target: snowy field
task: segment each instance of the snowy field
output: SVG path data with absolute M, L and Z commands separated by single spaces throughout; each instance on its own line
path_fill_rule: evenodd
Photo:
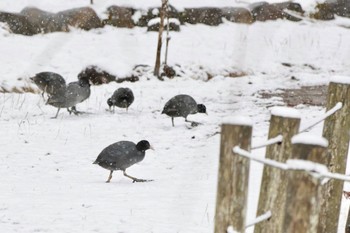
M 56 112 L 56 108 L 47 105 L 39 94 L 0 94 L 0 232 L 41 232 L 60 233 L 64 232 L 173 233 L 209 233 L 213 231 L 220 141 L 220 124 L 225 119 L 237 115 L 251 117 L 253 124 L 253 145 L 266 140 L 271 107 L 285 105 L 279 98 L 263 99 L 257 94 L 261 90 L 275 90 L 279 88 L 294 88 L 311 85 L 327 84 L 333 75 L 350 75 L 350 31 L 342 26 L 350 26 L 350 19 L 338 19 L 331 22 L 317 22 L 303 21 L 296 23 L 281 20 L 249 25 L 225 23 L 217 27 L 201 25 L 186 25 L 181 27 L 181 32 L 172 33 L 168 60 L 171 65 L 180 64 L 188 72 L 188 77 L 161 82 L 154 78 L 145 77 L 135 83 L 111 84 L 91 87 L 91 97 L 86 101 L 77 105 L 78 109 L 87 113 L 79 116 L 71 115 L 62 109 L 57 119 L 50 119 Z M 97 65 L 117 75 L 127 75 L 136 64 L 154 65 L 156 49 L 157 33 L 146 32 L 146 28 L 122 29 L 111 27 L 88 31 L 75 30 L 70 33 L 54 33 L 29 37 L 10 34 L 0 27 L 0 84 L 10 87 L 24 85 L 18 78 L 27 78 L 41 71 L 59 72 L 68 82 L 75 81 L 78 73 L 88 65 Z M 155 180 L 148 183 L 133 183 L 116 171 L 110 184 L 105 184 L 109 171 L 92 164 L 103 148 L 117 141 L 128 140 L 136 142 L 145 138 L 155 147 L 155 151 L 147 151 L 145 159 L 127 170 L 129 174 L 141 178 Z M 183 119 L 177 118 L 172 128 L 170 118 L 160 114 L 165 102 L 175 95 L 182 93 L 190 94 L 200 103 L 206 104 L 208 114 L 191 115 L 188 119 L 202 122 L 200 126 L 192 128 Z M 0 0 L 0 11 L 19 11 L 25 6 L 34 5 L 46 10 L 55 11 L 88 5 L 88 0 L 63 0 L 50 3 L 46 0 Z M 128 113 L 118 108 L 114 114 L 107 111 L 106 101 L 115 89 L 124 86 L 134 90 L 135 100 Z M 254 219 L 262 170 L 262 166 L 252 161 L 249 190 L 248 221 Z M 302 127 L 324 112 L 322 107 L 300 105 L 295 107 L 302 115 Z M 95 0 L 94 8 L 102 15 L 107 6 L 131 1 Z M 339 232 L 343 232 L 349 201 L 343 200 Z M 229 78 L 224 75 L 237 70 L 249 74 L 240 78 Z M 178 7 L 197 6 L 195 1 L 178 0 Z M 223 6 L 225 1 L 207 1 L 200 4 Z M 205 70 L 215 75 L 210 81 L 203 81 Z M 318 125 L 310 131 L 320 136 L 323 125 Z M 159 1 L 139 1 L 144 8 Z M 253 152 L 264 157 L 264 148 Z M 292 67 L 285 67 L 280 63 L 291 63 Z M 232 1 L 232 5 L 245 4 Z

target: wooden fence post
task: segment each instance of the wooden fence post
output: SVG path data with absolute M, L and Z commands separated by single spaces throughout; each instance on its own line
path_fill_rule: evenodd
M 243 157 L 233 152 L 233 149 L 236 145 L 245 150 L 249 151 L 251 146 L 252 127 L 250 123 L 242 123 L 242 121 L 233 119 L 231 124 L 226 123 L 222 125 L 221 136 L 220 159 L 218 178 L 217 199 L 216 204 L 215 227 L 215 233 L 226 233 L 229 226 L 232 226 L 235 231 L 243 233 L 245 228 L 245 224 L 247 207 L 248 183 L 249 177 L 249 159 Z
M 342 102 L 343 107 L 334 114 L 327 118 L 324 123 L 323 135 L 329 142 L 329 146 L 327 152 L 327 166 L 330 172 L 345 174 L 349 144 L 350 122 L 350 79 L 338 78 L 331 82 L 328 89 L 327 106 L 327 110 L 335 106 L 338 102 Z M 343 181 L 335 180 L 331 180 L 322 188 L 323 196 L 321 204 L 320 222 L 318 232 L 321 233 L 327 232 L 328 233 L 335 233 L 337 232 L 343 188 Z
M 316 233 L 318 228 L 320 207 L 321 191 L 322 188 L 320 179 L 310 174 L 303 170 L 289 170 L 287 176 L 286 204 L 284 209 L 285 211 L 283 223 L 281 232 L 286 233 Z M 317 163 L 324 164 L 326 163 L 326 149 L 328 143 L 326 139 L 322 138 L 315 140 L 314 136 L 310 137 L 306 137 L 303 135 L 298 135 L 292 138 L 293 147 L 292 154 L 292 159 L 305 160 Z
M 269 221 L 265 221 L 260 223 L 255 226 L 255 233 L 260 233 L 273 232 L 271 233 L 281 232 L 281 227 L 284 212 L 283 207 L 285 203 L 286 193 L 286 171 L 280 170 L 280 169 L 268 166 L 264 166 L 263 174 L 262 178 L 258 208 L 257 213 L 257 217 L 271 210 L 272 215 Z M 269 130 L 268 139 L 273 138 L 279 135 L 283 135 L 283 141 L 279 144 L 275 144 L 267 146 L 266 151 L 266 158 L 285 163 L 288 158 L 290 158 L 292 149 L 291 138 L 298 133 L 300 122 L 300 115 L 298 111 L 293 109 L 282 107 L 277 108 L 273 108 L 271 112 L 270 126 Z

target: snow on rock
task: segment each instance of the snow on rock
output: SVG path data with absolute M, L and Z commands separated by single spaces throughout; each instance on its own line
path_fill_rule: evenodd
M 150 26 L 155 25 L 159 23 L 160 23 L 160 18 L 158 17 L 156 18 L 154 18 L 150 20 L 149 21 L 147 25 Z M 173 23 L 174 24 L 179 25 L 181 24 L 179 20 L 175 18 L 169 18 L 169 23 Z M 164 24 L 168 23 L 167 22 L 167 20 L 164 20 Z
M 292 144 L 305 144 L 319 146 L 323 147 L 327 147 L 328 145 L 328 140 L 323 137 L 309 133 L 302 133 L 292 137 Z
M 292 108 L 286 107 L 273 107 L 271 110 L 271 114 L 277 116 L 289 118 L 301 118 L 300 112 L 297 110 Z
M 222 124 L 241 125 L 244 126 L 252 126 L 253 124 L 253 123 L 250 117 L 243 116 L 239 115 L 236 116 L 223 118 L 225 119 L 222 122 Z
M 336 75 L 337 76 L 332 76 L 330 80 L 330 82 L 342 84 L 350 84 L 350 76 L 346 76 Z
M 153 16 L 154 15 L 158 15 L 159 13 L 159 12 L 158 8 L 154 8 L 152 11 Z

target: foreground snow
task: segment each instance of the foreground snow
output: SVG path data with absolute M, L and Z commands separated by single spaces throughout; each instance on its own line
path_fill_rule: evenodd
M 69 115 L 64 109 L 56 120 L 49 118 L 55 115 L 57 109 L 46 105 L 40 95 L 29 94 L 0 94 L 0 232 L 121 232 L 130 233 L 147 232 L 162 233 L 166 232 L 197 233 L 213 232 L 220 136 L 220 124 L 235 115 L 249 117 L 253 125 L 253 144 L 258 144 L 266 140 L 271 107 L 284 105 L 279 98 L 263 99 L 257 94 L 259 90 L 275 90 L 279 88 L 294 88 L 304 85 L 327 84 L 333 75 L 349 75 L 349 61 L 350 36 L 347 29 L 337 26 L 335 22 L 304 22 L 296 23 L 277 21 L 247 25 L 226 23 L 217 27 L 199 25 L 182 27 L 180 33 L 172 33 L 169 55 L 171 65 L 180 64 L 188 76 L 162 82 L 144 77 L 141 81 L 135 83 L 111 84 L 92 87 L 92 95 L 87 101 L 77 106 L 78 110 L 88 112 L 80 116 Z M 38 72 L 46 70 L 60 73 L 69 81 L 75 80 L 78 73 L 88 65 L 95 64 L 119 76 L 128 75 L 135 64 L 154 65 L 157 33 L 147 33 L 145 28 L 123 29 L 107 28 L 87 32 L 76 30 L 71 33 L 55 33 L 30 37 L 10 34 L 0 28 L 1 57 L 0 84 L 10 86 L 24 85 L 18 78 L 26 78 Z M 101 150 L 112 143 L 121 140 L 130 140 L 136 142 L 142 139 L 148 139 L 156 150 L 147 152 L 145 160 L 127 170 L 129 174 L 137 177 L 156 180 L 148 183 L 132 183 L 120 173 L 116 172 L 110 184 L 104 183 L 108 176 L 108 171 L 92 163 Z M 192 128 L 182 119 L 175 119 L 175 127 L 171 126 L 171 118 L 160 114 L 163 106 L 168 99 L 179 93 L 191 94 L 198 102 L 206 104 L 209 115 L 200 114 L 189 116 L 190 120 L 201 122 L 200 126 Z M 117 87 L 128 86 L 134 91 L 135 100 L 128 113 L 118 109 L 115 114 L 108 113 L 106 101 Z M 254 220 L 262 169 L 260 164 L 252 162 L 251 167 L 248 221 Z M 324 113 L 324 108 L 300 105 L 297 108 L 302 118 L 302 128 Z M 28 2 L 24 1 L 1 0 L 0 9 L 19 10 Z M 59 3 L 45 4 L 43 0 L 30 1 L 39 6 L 69 8 L 62 3 L 81 5 L 81 1 L 63 0 Z M 240 78 L 226 78 L 220 75 L 242 70 L 247 76 Z M 349 203 L 345 200 L 341 215 L 340 233 L 343 229 Z M 317 125 L 311 132 L 321 136 L 322 125 Z M 263 157 L 265 149 L 257 149 L 254 154 Z M 215 76 L 211 80 L 204 82 L 208 72 Z M 349 24 L 349 19 L 343 19 L 342 24 Z M 290 63 L 290 68 L 280 63 Z

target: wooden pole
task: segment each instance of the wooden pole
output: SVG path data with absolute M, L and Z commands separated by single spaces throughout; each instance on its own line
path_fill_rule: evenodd
M 154 76 L 158 77 L 160 80 L 159 69 L 160 71 L 161 56 L 162 40 L 162 36 L 164 28 L 164 20 L 166 9 L 167 4 L 168 0 L 162 0 L 162 5 L 160 11 L 160 22 L 159 27 L 158 42 L 157 46 L 156 59 L 154 71 Z
M 166 44 L 165 57 L 164 64 L 167 65 L 168 50 L 170 38 L 169 32 L 170 28 L 169 13 L 170 9 L 168 4 L 167 2 L 166 10 L 167 26 L 166 40 Z
M 289 170 L 287 176 L 287 192 L 284 218 L 281 232 L 286 233 L 316 233 L 318 228 L 320 207 L 319 203 L 321 198 L 321 180 L 318 178 L 302 170 Z M 322 164 L 326 164 L 326 149 L 327 145 L 316 144 L 315 142 L 299 142 L 294 144 L 293 143 L 292 158 L 295 159 L 306 160 Z M 327 140 L 323 139 L 327 143 Z
M 221 134 L 220 161 L 219 167 L 218 184 L 215 221 L 215 233 L 226 233 L 228 227 L 232 226 L 236 232 L 244 233 L 245 226 L 247 206 L 248 183 L 249 175 L 249 159 L 240 156 L 232 151 L 233 147 L 238 146 L 243 149 L 249 151 L 251 146 L 252 127 L 249 125 L 239 125 L 223 124 Z
M 271 209 L 272 215 L 269 221 L 263 221 L 255 226 L 255 233 L 276 232 L 281 232 L 281 225 L 284 215 L 283 205 L 285 204 L 286 192 L 286 180 L 287 172 L 280 169 L 268 166 L 264 166 L 260 192 L 257 216 L 260 216 Z M 280 162 L 284 162 L 291 157 L 292 149 L 291 138 L 298 133 L 300 122 L 300 117 L 298 112 L 294 109 L 294 114 L 287 117 L 283 116 L 277 111 L 272 111 L 268 136 L 269 139 L 281 135 L 283 136 L 283 141 L 279 144 L 275 144 L 271 145 L 266 148 L 266 156 L 264 157 Z M 292 109 L 285 109 L 292 112 Z M 281 109 L 283 113 L 283 109 Z
M 328 89 L 327 106 L 327 110 L 335 106 L 338 102 L 342 102 L 343 107 L 334 114 L 327 118 L 324 123 L 323 136 L 329 141 L 329 145 L 327 153 L 327 166 L 330 172 L 332 172 L 344 174 L 346 167 L 349 143 L 350 121 L 350 87 L 349 83 L 345 83 L 331 82 Z M 337 232 L 343 188 L 343 181 L 335 180 L 330 180 L 323 188 L 323 198 L 321 201 L 320 223 L 318 231 L 320 233 L 328 232 L 333 233 Z

